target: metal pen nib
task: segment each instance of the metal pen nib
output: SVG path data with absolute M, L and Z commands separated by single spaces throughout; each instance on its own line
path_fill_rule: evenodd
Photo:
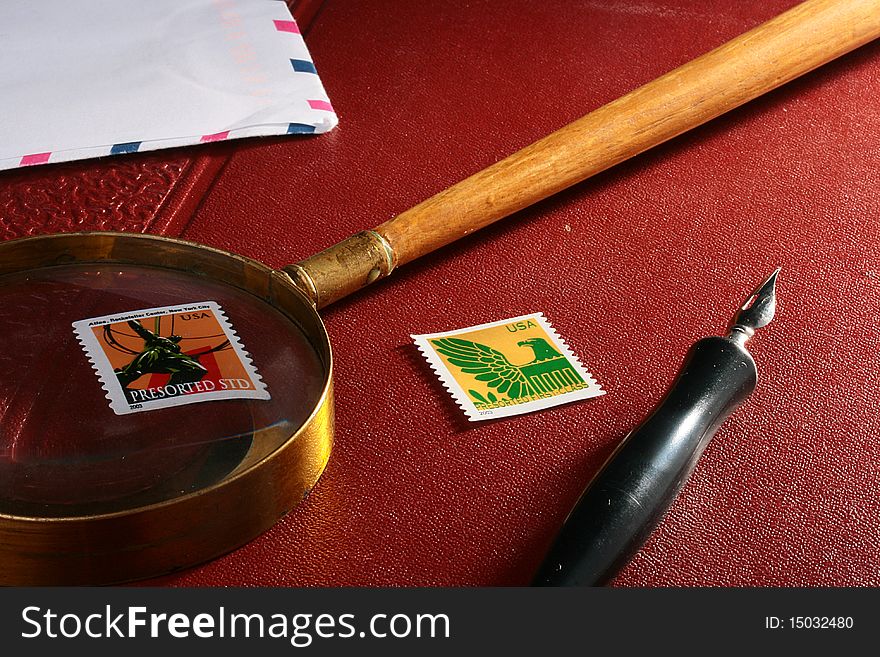
M 623 440 L 587 486 L 569 515 L 534 579 L 534 584 L 541 586 L 601 585 L 609 582 L 640 547 L 663 516 L 694 469 L 699 458 L 719 427 L 756 388 L 758 374 L 755 360 L 743 345 L 758 329 L 768 324 L 774 317 L 777 269 L 749 295 L 732 320 L 727 337 L 711 336 L 700 339 L 691 347 L 677 378 L 655 410 Z
M 744 303 L 733 319 L 727 336 L 742 346 L 754 334 L 756 329 L 766 326 L 774 318 L 776 307 L 776 281 L 781 268 L 778 268 L 747 297 Z

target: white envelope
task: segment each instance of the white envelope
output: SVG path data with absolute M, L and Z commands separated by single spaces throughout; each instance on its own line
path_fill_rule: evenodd
M 338 121 L 298 28 L 285 3 L 279 0 L 4 0 L 0 5 L 0 169 L 127 153 L 251 136 L 326 132 L 335 127 Z

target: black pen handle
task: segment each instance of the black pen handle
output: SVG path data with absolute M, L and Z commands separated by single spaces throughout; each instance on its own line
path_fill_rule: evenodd
M 601 585 L 611 580 L 639 549 L 665 513 L 694 469 L 699 458 L 718 427 L 755 388 L 757 375 L 754 359 L 736 337 L 708 337 L 694 344 L 674 384 L 651 416 L 625 438 L 589 485 L 570 514 L 533 583 L 537 586 L 588 586 Z

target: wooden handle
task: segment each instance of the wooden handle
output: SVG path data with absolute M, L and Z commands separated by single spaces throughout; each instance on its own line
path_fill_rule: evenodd
M 310 259 L 299 264 L 312 278 L 316 289 L 326 288 L 317 305 L 323 306 L 406 263 L 492 223 L 724 113 L 880 36 L 880 0 L 810 0 L 585 116 L 516 153 L 432 197 L 368 232 L 375 238 L 375 252 L 390 256 L 390 267 L 379 261 L 366 273 L 338 271 L 331 275 L 311 271 Z

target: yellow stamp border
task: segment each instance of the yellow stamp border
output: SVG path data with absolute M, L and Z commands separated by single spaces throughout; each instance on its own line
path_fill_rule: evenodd
M 605 394 L 601 387 L 541 312 L 443 332 L 410 336 L 441 382 L 464 412 L 471 422 L 519 415 Z M 469 338 L 485 339 L 486 334 L 497 335 L 499 327 L 526 339 L 521 342 L 536 341 L 533 361 L 517 365 L 502 351 L 482 342 Z M 482 394 L 485 404 L 477 400 L 472 388 L 479 375 L 483 381 L 497 375 L 490 385 L 496 384 L 496 390 L 506 389 L 507 393 L 493 394 L 494 399 L 487 399 Z M 550 385 L 534 378 L 537 364 L 553 364 L 539 373 Z M 542 362 L 537 346 L 545 357 Z

